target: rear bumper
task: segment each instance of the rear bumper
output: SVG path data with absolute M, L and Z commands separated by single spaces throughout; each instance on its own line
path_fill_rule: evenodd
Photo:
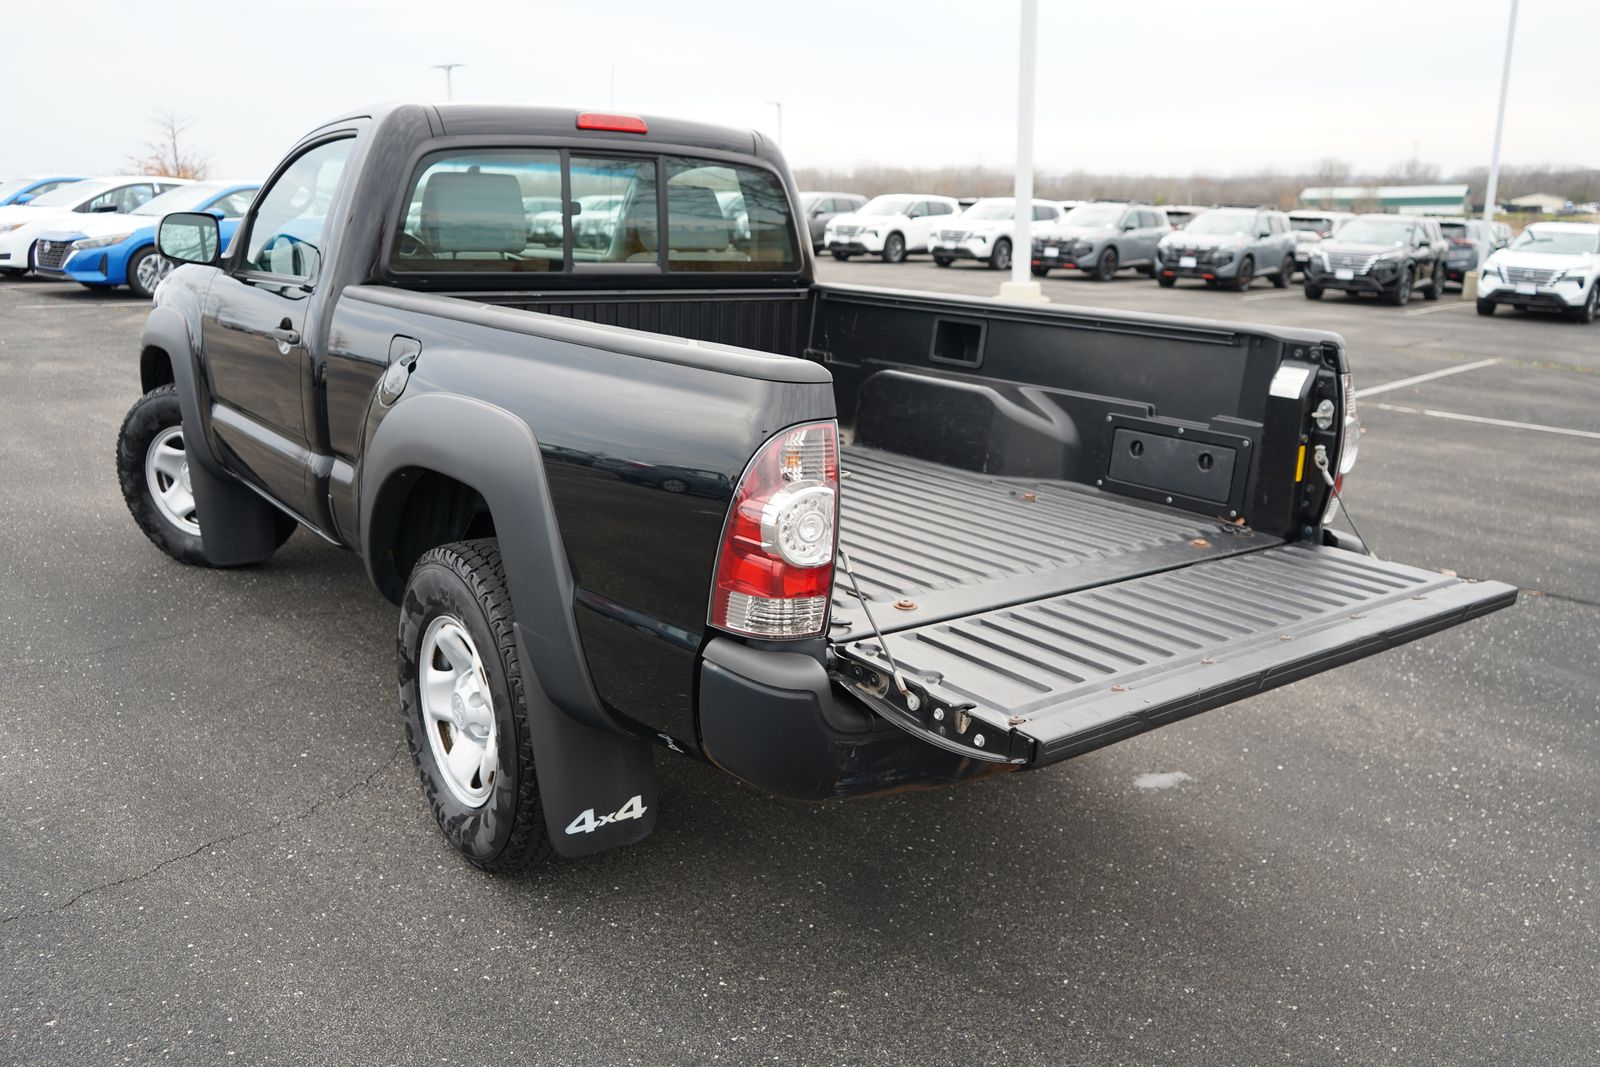
M 919 787 L 931 787 L 1015 769 L 1005 764 L 969 759 L 933 746 L 874 715 L 831 680 L 822 664 L 808 655 L 757 648 L 719 636 L 706 645 L 699 670 L 698 715 L 703 752 L 715 765 L 766 793 L 795 800 L 816 801 Z

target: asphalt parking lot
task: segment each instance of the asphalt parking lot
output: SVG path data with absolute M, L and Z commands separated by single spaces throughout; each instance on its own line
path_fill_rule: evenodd
M 357 560 L 301 531 L 267 566 L 233 572 L 183 568 L 146 543 L 124 510 L 111 463 L 116 430 L 136 393 L 141 304 L 56 283 L 0 282 L 0 440 L 12 472 L 0 481 L 0 619 L 7 628 L 0 706 L 1 1061 L 18 1064 L 151 1063 L 439 1064 L 560 1063 L 1585 1064 L 1600 1058 L 1600 580 L 1593 521 L 1600 494 L 1600 328 L 1505 312 L 1487 321 L 1454 297 L 1397 308 L 1258 286 L 1244 295 L 1128 277 L 1107 284 L 1056 276 L 1043 283 L 1053 301 L 1332 328 L 1349 342 L 1367 431 L 1346 493 L 1362 532 L 1382 556 L 1519 583 L 1528 592 L 1513 610 L 1046 770 L 949 790 L 811 807 L 760 797 L 716 771 L 677 759 L 663 762 L 659 828 L 642 846 L 509 879 L 488 878 L 457 860 L 435 828 L 403 751 L 393 676 L 394 610 L 370 588 Z M 823 260 L 824 280 L 991 294 L 999 273 L 918 259 L 903 265 Z

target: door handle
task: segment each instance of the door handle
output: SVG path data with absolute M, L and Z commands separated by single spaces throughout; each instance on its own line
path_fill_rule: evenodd
M 300 333 L 291 327 L 289 320 L 285 319 L 279 327 L 266 331 L 267 335 L 282 344 L 289 345 L 299 344 L 300 338 Z

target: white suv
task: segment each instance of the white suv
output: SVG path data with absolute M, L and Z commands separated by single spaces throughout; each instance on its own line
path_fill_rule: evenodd
M 1559 310 L 1572 320 L 1588 324 L 1594 320 L 1600 300 L 1600 224 L 1550 222 L 1530 225 L 1507 246 L 1493 253 L 1483 268 L 1479 283 L 1476 305 L 1479 315 L 1493 315 L 1500 303 L 1523 309 Z
M 949 267 L 956 258 L 976 259 L 993 269 L 1002 270 L 1010 268 L 1014 245 L 1013 231 L 1015 210 L 1013 198 L 984 198 L 973 203 L 966 211 L 937 230 L 931 249 L 934 261 L 939 267 Z M 1032 215 L 1033 223 L 1053 227 L 1065 214 L 1058 202 L 1034 200 Z
M 901 263 L 909 253 L 927 251 L 934 231 L 960 212 L 958 201 L 950 197 L 915 194 L 885 194 L 874 198 L 855 211 L 837 215 L 829 220 L 824 231 L 824 245 L 836 259 L 843 261 L 854 255 L 878 254 L 887 263 Z

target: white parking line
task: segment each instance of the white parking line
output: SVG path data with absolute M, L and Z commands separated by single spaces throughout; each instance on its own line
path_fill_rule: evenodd
M 1355 391 L 1355 397 L 1359 399 L 1416 384 L 1501 363 L 1498 358 L 1489 358 L 1475 362 L 1442 369 Z
M 1283 299 L 1301 296 L 1299 292 L 1288 291 L 1282 292 L 1261 293 L 1243 296 L 1243 301 L 1248 302 L 1272 299 Z
M 53 310 L 57 309 L 78 310 L 89 308 L 119 308 L 138 307 L 149 308 L 153 306 L 150 301 L 94 302 L 63 301 L 53 303 L 19 305 L 13 310 Z
M 1475 307 L 1474 304 L 1464 301 L 1449 303 L 1437 303 L 1423 308 L 1402 312 L 1407 316 L 1416 316 L 1434 313 L 1447 310 L 1458 310 L 1469 307 Z
M 1376 402 L 1368 406 L 1387 411 L 1424 415 L 1439 418 L 1518 429 L 1600 440 L 1600 432 L 1547 426 L 1430 409 Z

